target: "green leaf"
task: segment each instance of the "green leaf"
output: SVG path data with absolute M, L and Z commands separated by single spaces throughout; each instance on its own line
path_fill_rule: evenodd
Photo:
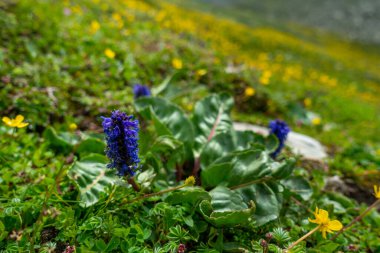
M 313 191 L 308 181 L 302 177 L 300 176 L 296 176 L 289 178 L 282 181 L 282 184 L 291 192 L 299 196 L 304 200 L 306 201 L 310 199 L 313 193 Z
M 202 188 L 196 187 L 186 187 L 171 193 L 170 194 L 165 200 L 167 202 L 173 205 L 187 203 L 193 206 L 200 202 L 200 201 L 205 200 L 211 201 L 211 197 L 209 193 Z
M 48 141 L 50 146 L 54 149 L 59 152 L 66 153 L 64 154 L 71 152 L 73 148 L 74 145 L 78 142 L 78 138 L 73 134 L 69 133 L 63 133 L 57 134 L 57 133 L 54 128 L 51 127 L 47 127 L 43 134 L 44 138 Z
M 200 155 L 201 165 L 202 168 L 205 168 L 219 158 L 224 156 L 231 152 L 236 151 L 243 150 L 247 149 L 259 139 L 263 137 L 256 134 L 251 131 L 239 131 L 235 132 L 232 128 L 230 131 L 221 133 L 212 138 L 204 147 Z
M 335 252 L 335 250 L 341 245 L 330 241 L 324 241 L 320 243 L 319 243 L 316 248 L 318 249 L 318 252 L 329 253 Z
M 99 139 L 95 138 L 89 138 L 85 140 L 81 141 L 77 147 L 77 151 L 81 157 L 88 154 L 95 153 L 100 154 L 104 154 L 106 146 L 104 142 Z
M 149 119 L 157 120 L 165 126 L 175 138 L 184 142 L 192 143 L 194 139 L 194 132 L 193 127 L 189 119 L 185 115 L 181 108 L 174 104 L 168 101 L 161 98 L 155 97 L 141 97 L 135 101 L 135 104 L 137 111 L 142 112 L 142 116 Z M 147 112 L 146 108 L 151 108 L 150 115 L 147 115 L 148 110 Z M 158 116 L 155 119 L 154 116 Z
M 81 206 L 87 207 L 96 203 L 99 199 L 102 193 L 105 193 L 106 189 L 112 185 L 116 177 L 115 175 L 115 171 L 111 170 L 106 167 L 108 160 L 103 156 L 96 154 L 92 154 L 78 161 L 73 164 L 68 172 L 68 176 L 75 182 L 78 187 L 80 192 Z
M 226 94 L 214 95 L 209 96 L 200 101 L 196 103 L 192 120 L 195 127 L 195 149 L 198 154 L 203 147 L 209 140 L 212 135 L 216 135 L 220 133 L 229 131 L 232 127 L 232 121 L 229 114 L 233 105 L 233 101 L 232 97 Z
M 155 153 L 159 153 L 172 152 L 176 150 L 181 148 L 183 145 L 183 143 L 172 136 L 170 135 L 163 135 L 165 136 L 160 136 L 155 140 L 150 149 L 151 152 Z
M 211 191 L 210 194 L 212 198 L 211 202 L 208 200 L 203 200 L 200 204 L 200 211 L 206 220 L 212 224 L 217 227 L 231 226 L 235 226 L 241 224 L 245 224 L 249 222 L 255 210 L 255 207 L 251 201 L 252 205 L 251 208 L 247 206 L 240 195 L 223 186 L 219 186 Z
M 265 183 L 257 184 L 252 185 L 242 188 L 235 190 L 240 193 L 243 198 L 245 202 L 254 201 L 256 205 L 256 211 L 254 216 L 256 221 L 256 225 L 260 226 L 268 222 L 278 218 L 282 205 L 282 194 L 283 188 L 276 182 L 269 182 Z
M 203 168 L 201 173 L 202 183 L 205 187 L 214 187 L 220 184 L 230 187 L 236 186 L 255 181 L 265 180 L 263 181 L 281 179 L 289 175 L 293 170 L 295 161 L 292 159 L 286 160 L 280 163 L 272 160 L 267 152 L 260 150 L 245 150 L 243 151 L 233 152 L 217 160 L 209 166 L 205 168 Z

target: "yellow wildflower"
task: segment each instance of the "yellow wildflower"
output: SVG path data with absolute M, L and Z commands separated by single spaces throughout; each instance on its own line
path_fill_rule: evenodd
M 96 33 L 100 28 L 100 26 L 99 22 L 95 21 L 93 21 L 91 22 L 91 26 L 90 30 L 92 34 Z
M 77 129 L 77 125 L 75 123 L 71 123 L 69 126 L 69 129 L 73 131 Z
M 8 117 L 3 117 L 2 120 L 7 126 L 12 127 L 23 128 L 30 124 L 28 123 L 23 122 L 24 118 L 25 117 L 21 115 L 17 115 L 15 119 L 11 119 Z
M 255 95 L 256 92 L 254 88 L 250 87 L 247 87 L 244 92 L 244 94 L 246 97 L 250 97 L 254 95 Z
M 182 61 L 180 59 L 176 58 L 175 57 L 172 61 L 172 66 L 176 69 L 182 69 L 183 65 Z
M 121 15 L 118 13 L 113 13 L 112 16 L 113 19 L 117 21 L 121 21 L 122 19 Z
M 205 76 L 203 75 L 207 74 L 207 70 L 205 69 L 200 69 L 196 71 L 196 74 L 198 77 Z
M 312 100 L 309 98 L 305 98 L 303 102 L 305 106 L 306 107 L 310 107 L 312 103 Z
M 374 185 L 374 194 L 377 199 L 380 199 L 380 186 Z
M 111 59 L 113 59 L 115 56 L 116 55 L 115 52 L 108 48 L 104 51 L 104 52 L 107 57 Z
M 319 117 L 314 117 L 311 121 L 312 124 L 315 125 L 320 125 L 321 123 L 321 118 Z
M 194 177 L 195 176 L 192 176 L 188 177 L 185 181 L 184 185 L 189 186 L 193 186 L 194 185 L 196 181 Z
M 327 239 L 326 238 L 326 232 L 331 233 L 333 233 L 333 231 L 339 231 L 343 226 L 340 221 L 336 220 L 330 220 L 328 211 L 321 209 L 316 208 L 315 212 L 314 213 L 315 219 L 313 220 L 309 218 L 308 217 L 309 222 L 315 223 L 319 225 L 319 230 L 322 234 L 323 238 Z
M 272 73 L 271 72 L 267 70 L 268 71 L 264 71 L 259 80 L 260 83 L 264 85 L 268 85 L 271 77 L 272 75 Z

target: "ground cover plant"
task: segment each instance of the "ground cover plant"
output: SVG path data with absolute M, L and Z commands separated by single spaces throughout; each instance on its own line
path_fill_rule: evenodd
M 314 37 L 300 28 L 294 34 L 273 27 L 255 28 L 165 1 L 34 1 L 21 0 L 0 2 L 0 107 L 2 122 L 0 130 L 0 250 L 6 252 L 353 252 L 380 252 L 380 216 L 376 209 L 380 200 L 380 147 L 377 129 L 380 125 L 378 92 L 380 80 L 376 48 L 349 42 L 327 34 Z M 299 131 L 316 137 L 329 147 L 330 158 L 325 161 L 310 161 L 294 154 L 284 145 L 289 131 Z M 246 121 L 269 127 L 270 135 L 264 136 L 248 131 L 235 131 L 233 121 Z

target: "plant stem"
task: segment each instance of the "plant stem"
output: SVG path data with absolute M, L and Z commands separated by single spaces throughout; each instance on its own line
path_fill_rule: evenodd
M 175 187 L 160 191 L 160 192 L 153 193 L 147 194 L 144 195 L 133 199 L 128 201 L 123 201 L 122 205 L 123 204 L 127 204 L 131 203 L 144 199 L 152 197 L 161 195 L 172 191 L 180 189 L 188 185 L 183 184 L 185 185 L 182 185 Z
M 321 225 L 318 226 L 306 234 L 302 237 L 300 238 L 286 249 L 285 252 L 287 252 L 291 249 L 297 245 L 302 241 L 314 233 L 319 229 Z
M 229 188 L 232 190 L 233 190 L 241 188 L 248 186 L 252 184 L 255 184 L 264 182 L 269 181 L 273 179 L 272 177 L 266 177 L 259 179 L 255 180 L 242 184 L 235 186 Z
M 138 192 L 140 191 L 140 188 L 135 181 L 133 177 L 129 177 L 128 176 L 127 181 L 137 193 Z
M 357 222 L 359 221 L 365 216 L 374 208 L 380 203 L 380 199 L 377 199 L 373 204 L 366 209 L 363 213 L 358 216 L 347 225 L 337 232 L 330 240 L 333 240 L 337 238 L 337 237 L 348 229 Z

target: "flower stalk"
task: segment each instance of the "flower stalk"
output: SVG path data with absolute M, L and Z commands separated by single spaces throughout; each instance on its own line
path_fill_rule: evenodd
M 289 250 L 293 248 L 301 242 L 317 231 L 319 230 L 322 225 L 320 225 L 314 228 L 314 229 L 310 231 L 306 234 L 300 238 L 295 242 L 288 247 L 285 251 L 286 252 L 290 251 Z
M 347 225 L 337 232 L 330 240 L 334 240 L 341 234 L 347 230 L 357 222 L 358 222 L 364 217 L 373 209 L 379 204 L 380 204 L 380 199 L 377 199 L 373 204 L 366 209 L 363 213 L 358 216 Z
M 168 189 L 153 193 L 147 194 L 144 195 L 133 199 L 128 201 L 123 201 L 122 205 L 123 204 L 128 204 L 132 203 L 145 199 L 152 197 L 159 196 L 172 191 L 178 190 L 187 186 L 193 186 L 195 183 L 195 179 L 192 175 L 185 180 L 184 184 L 179 186 L 173 187 Z

